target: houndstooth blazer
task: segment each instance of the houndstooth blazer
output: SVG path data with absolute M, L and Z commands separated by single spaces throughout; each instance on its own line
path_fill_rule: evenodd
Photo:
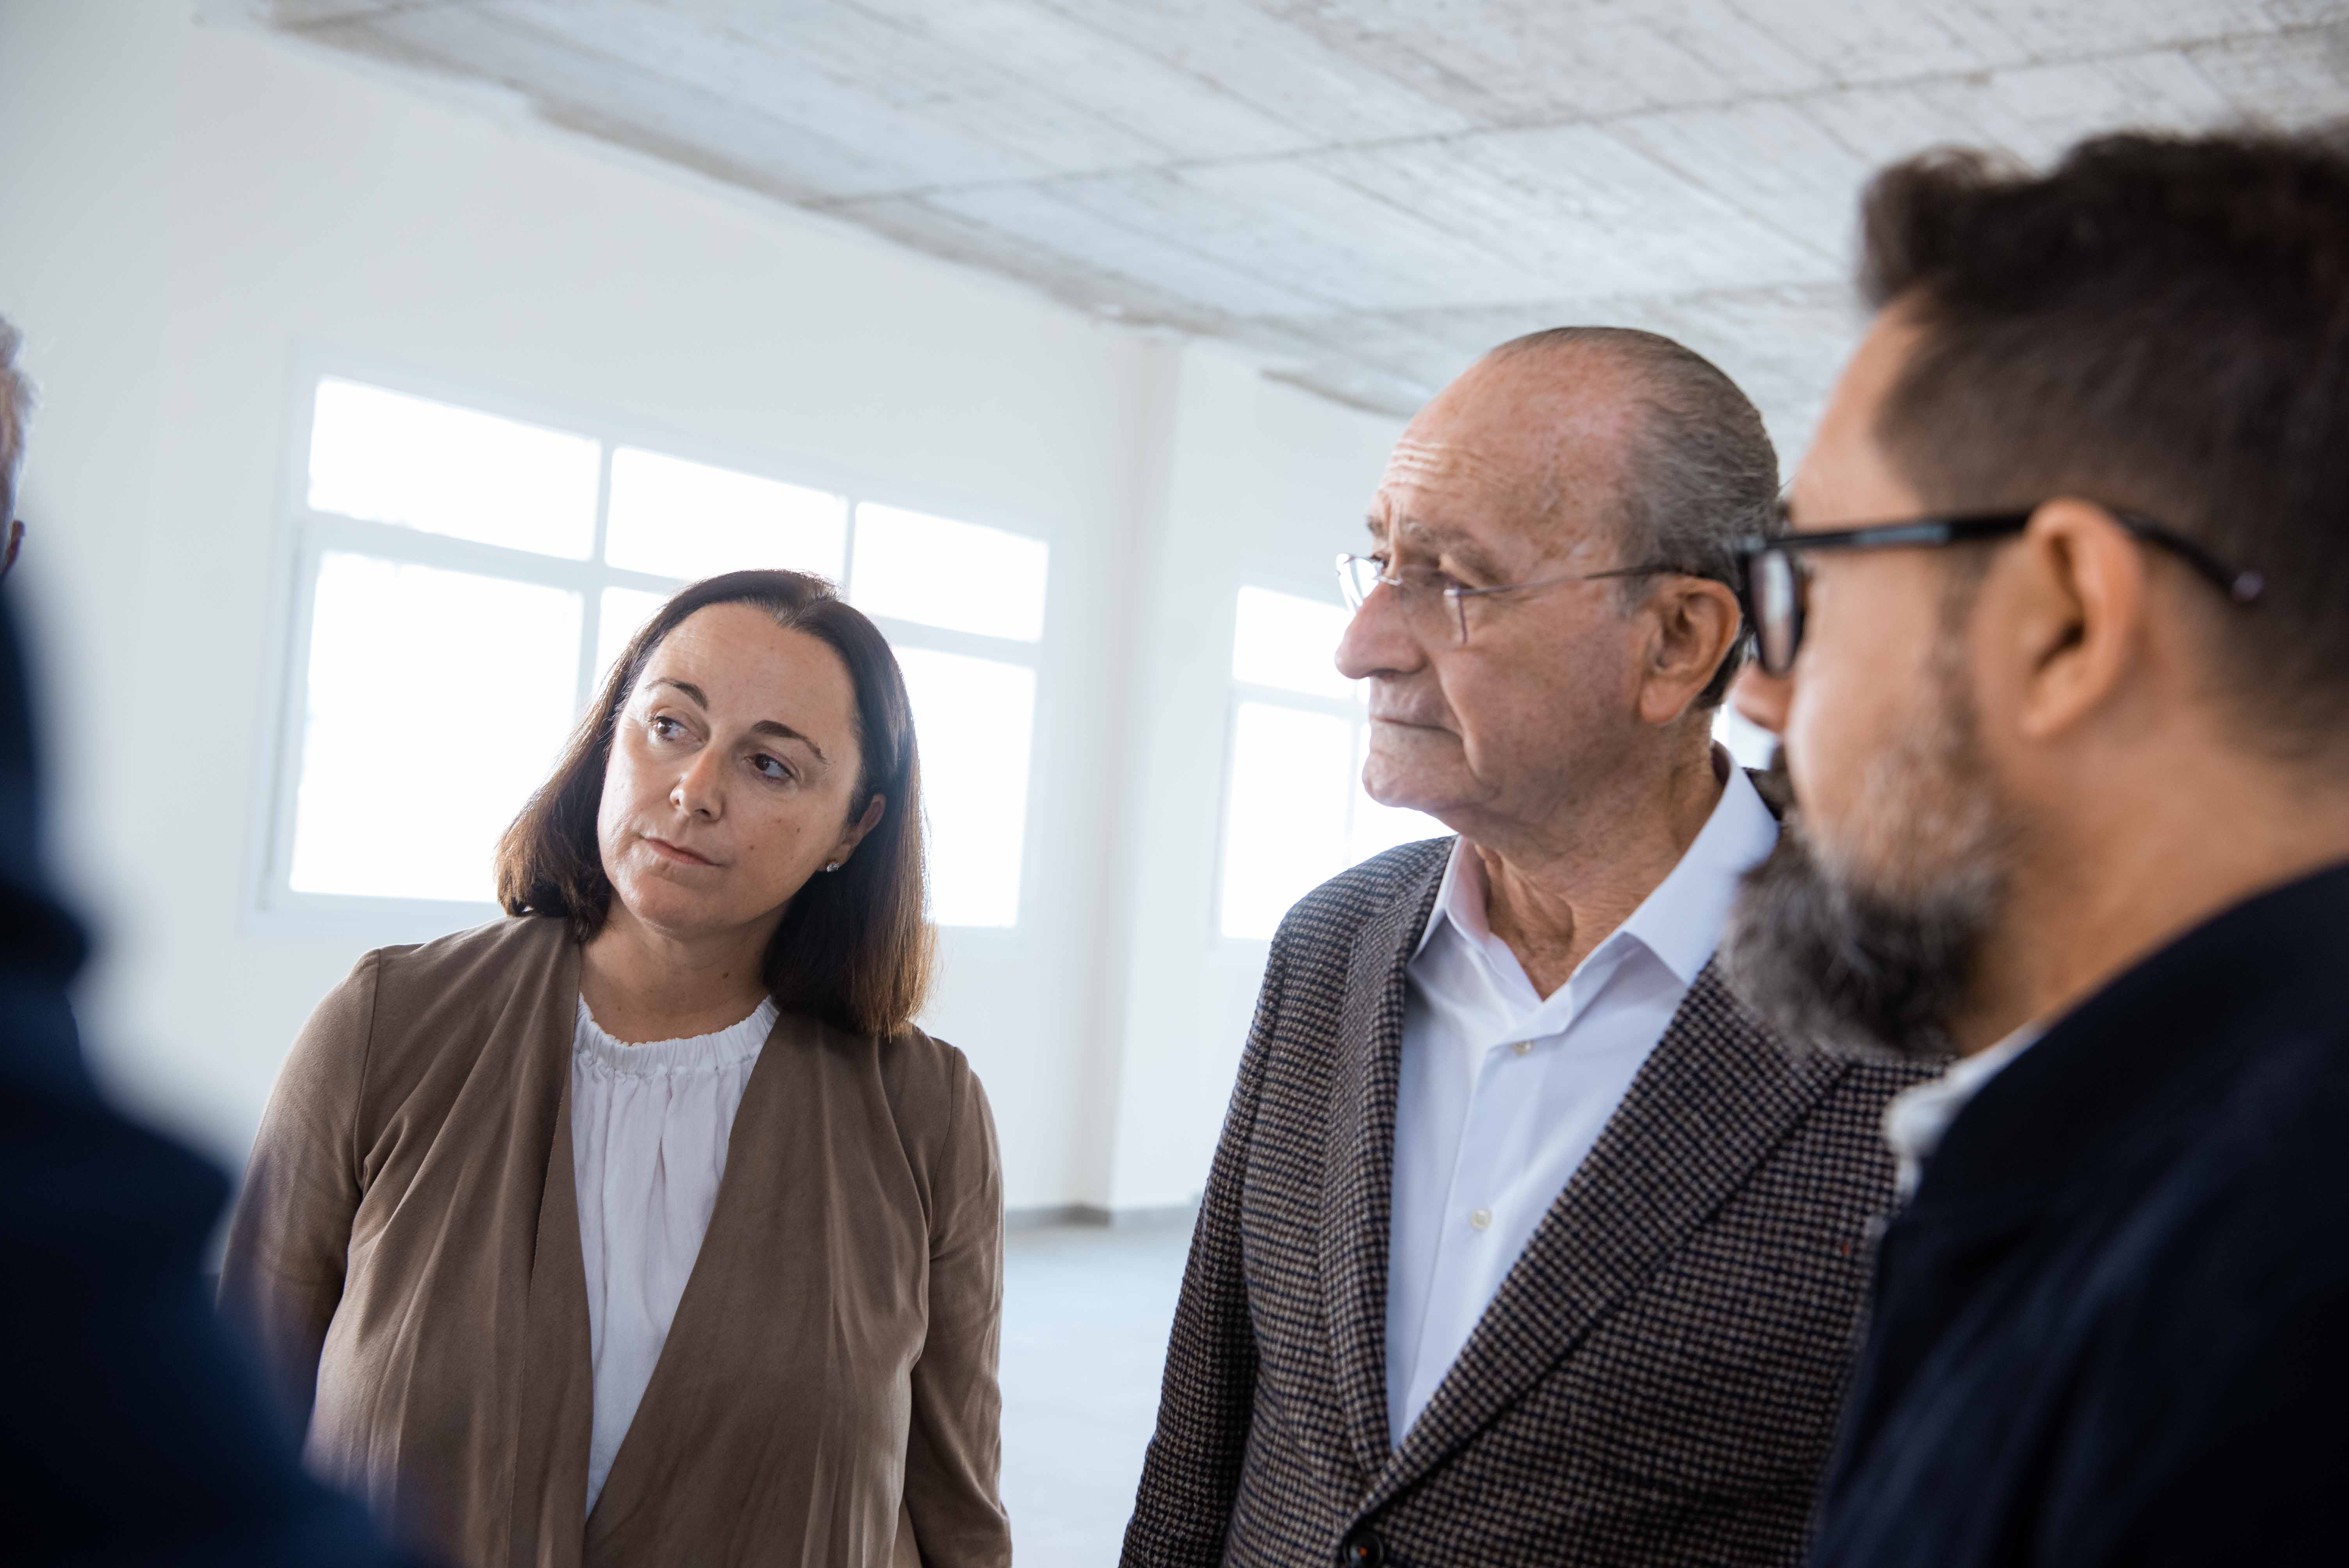
M 1407 966 L 1433 907 L 1452 840 L 1394 850 L 1330 882 L 1299 903 L 1279 928 L 1195 1235 L 1171 1341 L 1158 1420 L 1123 1553 L 1127 1568 L 1340 1568 L 1795 1563 L 1800 1560 L 1863 1308 L 1872 1222 L 1891 1204 L 1893 1169 L 1878 1130 L 1884 1100 L 1920 1075 L 1916 1069 L 1848 1063 L 1782 1045 L 1705 968 L 1588 1156 L 1555 1202 L 1433 1398 L 1399 1447 L 1390 1441 L 1383 1359 L 1390 1192 Z

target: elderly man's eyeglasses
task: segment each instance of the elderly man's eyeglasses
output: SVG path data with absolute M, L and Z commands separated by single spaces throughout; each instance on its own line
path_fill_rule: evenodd
M 12 520 L 6 525 L 4 535 L 0 535 L 0 580 L 5 580 L 16 562 L 25 531 L 25 526 L 21 520 Z
M 1467 587 L 1437 568 L 1418 564 L 1393 566 L 1385 556 L 1341 553 L 1335 559 L 1342 595 L 1350 609 L 1359 611 L 1372 593 L 1382 584 L 1391 590 L 1406 623 L 1417 635 L 1452 638 L 1457 645 L 1468 642 L 1468 602 L 1474 599 L 1526 593 L 1576 582 L 1675 573 L 1682 569 L 1659 563 L 1565 575 L 1510 584 L 1482 587 Z
M 1801 557 L 1814 552 L 1940 547 L 1988 540 L 2023 532 L 2034 512 L 2023 511 L 1950 518 L 1927 518 L 1847 529 L 1741 539 L 1735 547 L 1744 613 L 1755 634 L 1758 662 L 1764 674 L 1782 677 L 1792 669 L 1806 626 L 1808 568 Z M 2112 515 L 2127 531 L 2143 542 L 2168 550 L 2239 603 L 2251 604 L 2264 592 L 2265 580 L 2260 572 L 2229 567 L 2199 544 L 2149 519 L 2127 511 L 2113 511 Z

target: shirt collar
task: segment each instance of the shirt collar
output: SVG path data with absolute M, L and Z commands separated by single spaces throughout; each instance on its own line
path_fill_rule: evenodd
M 1692 985 L 1717 947 L 1743 874 L 1768 856 L 1775 842 L 1779 826 L 1743 768 L 1731 764 L 1722 798 L 1681 860 L 1615 934 L 1640 942 L 1685 985 Z M 1487 883 L 1482 861 L 1464 838 L 1455 839 L 1432 913 L 1412 956 L 1416 959 L 1444 923 L 1452 923 L 1475 945 L 1491 938 L 1486 917 Z
M 1915 1194 L 1926 1162 L 1935 1154 L 1955 1119 L 1995 1076 L 2044 1035 L 2043 1026 L 2026 1025 L 1990 1047 L 1955 1061 L 1939 1077 L 1919 1083 L 1892 1097 L 1882 1112 L 1882 1135 L 1897 1161 L 1896 1194 L 1904 1201 Z

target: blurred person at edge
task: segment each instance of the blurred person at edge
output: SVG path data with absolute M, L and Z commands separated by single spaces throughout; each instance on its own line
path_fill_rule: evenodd
M 98 1090 L 83 1058 L 67 995 L 86 954 L 84 935 L 50 891 L 40 846 L 40 784 L 25 669 L 9 615 L 14 586 L 0 593 L 0 1254 L 7 1259 L 0 1331 L 14 1348 L 0 1392 L 0 1556 L 12 1564 L 250 1564 L 261 1568 L 392 1563 L 357 1507 L 307 1480 L 254 1365 L 223 1336 L 199 1276 L 202 1250 L 229 1192 L 223 1177 L 186 1150 L 122 1119 Z M 16 366 L 20 335 L 0 319 L 0 531 L 9 530 L 25 451 L 32 390 Z
M 1195 1237 L 1124 1562 L 1131 1566 L 1797 1563 L 1858 1330 L 1868 1229 L 1890 1204 L 1893 1167 L 1876 1131 L 1884 1103 L 1917 1069 L 1837 1062 L 1769 1032 L 1725 991 L 1712 959 L 1740 874 L 1768 853 L 1779 830 L 1763 794 L 1710 734 L 1743 646 L 1732 544 L 1767 521 L 1778 488 L 1776 459 L 1754 405 L 1713 365 L 1670 340 L 1630 330 L 1568 327 L 1508 343 L 1469 369 L 1412 422 L 1370 507 L 1371 554 L 1341 564 L 1357 610 L 1337 663 L 1370 686 L 1371 796 L 1432 812 L 1459 834 L 1382 854 L 1307 895 L 1279 928 Z
M 1861 284 L 1876 313 L 1791 491 L 1791 534 L 1743 553 L 1764 665 L 1739 688 L 1739 707 L 1782 736 L 1799 812 L 1743 897 L 1725 951 L 1735 983 L 1780 1027 L 1882 1053 L 1960 1052 L 1947 1074 L 1896 1100 L 1885 1127 L 1913 1193 L 1883 1236 L 1868 1336 L 1831 1475 L 1815 1563 L 1856 1568 L 2341 1563 L 2349 1549 L 2349 137 L 2107 137 L 2082 144 L 2043 178 L 1955 151 L 1891 168 L 1866 196 Z
M 881 633 L 818 577 L 753 570 L 709 579 L 678 593 L 630 642 L 560 761 L 501 843 L 497 886 L 510 918 L 428 944 L 371 952 L 311 1017 L 273 1091 L 230 1233 L 222 1301 L 258 1327 L 316 1466 L 363 1493 L 392 1526 L 468 1566 L 1002 1568 L 1011 1553 L 999 1495 L 1002 1191 L 987 1098 L 960 1052 L 912 1026 L 930 977 L 916 741 L 900 669 Z M 495 682 L 452 696 L 475 723 L 495 723 Z

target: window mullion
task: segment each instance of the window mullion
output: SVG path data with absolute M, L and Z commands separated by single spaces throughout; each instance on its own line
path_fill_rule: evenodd
M 848 597 L 854 572 L 858 538 L 860 533 L 859 515 L 860 499 L 853 494 L 843 494 L 843 502 L 846 509 L 847 523 L 843 544 L 841 582 L 835 586 L 843 600 Z
M 1235 679 L 1232 689 L 1244 700 L 1346 718 L 1357 724 L 1361 718 L 1361 703 L 1357 699 L 1326 697 L 1283 687 L 1269 686 Z
M 287 642 L 288 665 L 285 707 L 279 720 L 283 736 L 274 779 L 277 798 L 273 810 L 265 902 L 274 903 L 289 897 L 302 769 L 308 739 L 309 680 L 319 565 L 324 549 L 315 531 L 301 539 L 291 606 L 293 624 Z
M 635 589 L 657 593 L 667 598 L 687 585 L 687 580 L 617 567 L 605 567 L 601 573 L 601 585 Z
M 893 646 L 932 649 L 936 651 L 958 654 L 999 663 L 1034 667 L 1039 664 L 1039 649 L 1036 644 L 987 636 L 884 615 L 868 614 Z
M 584 593 L 592 592 L 601 573 L 595 563 L 477 542 L 406 527 L 313 512 L 305 520 L 305 530 L 322 550 L 344 552 L 385 560 L 567 589 Z
M 585 593 L 576 665 L 577 668 L 575 709 L 584 714 L 595 697 L 601 625 L 603 581 Z M 598 485 L 590 561 L 599 569 L 599 577 L 606 571 L 605 552 L 608 533 L 614 443 L 599 439 Z

